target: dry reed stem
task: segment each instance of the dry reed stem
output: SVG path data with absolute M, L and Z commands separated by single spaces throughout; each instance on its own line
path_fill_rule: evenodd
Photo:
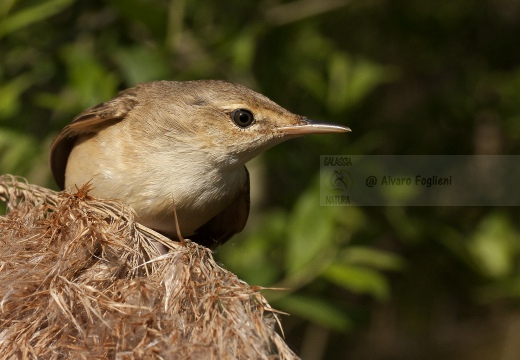
M 66 359 L 292 359 L 296 357 L 275 330 L 278 319 L 276 313 L 258 291 L 259 287 L 251 287 L 215 263 L 209 250 L 188 241 L 184 247 L 134 222 L 134 213 L 119 202 L 94 199 L 88 196 L 88 184 L 73 195 L 27 184 L 24 180 L 9 175 L 0 176 L 0 200 L 7 202 L 8 214 L 0 217 L 0 359 Z M 163 255 L 154 247 L 155 242 L 166 246 L 170 251 Z

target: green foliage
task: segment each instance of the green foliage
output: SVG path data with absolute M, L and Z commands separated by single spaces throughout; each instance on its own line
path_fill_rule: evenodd
M 264 219 L 265 225 L 255 231 L 253 236 L 246 239 L 232 240 L 232 244 L 219 250 L 219 256 L 225 261 L 226 265 L 247 281 L 275 288 L 288 289 L 289 292 L 271 292 L 267 294 L 275 306 L 283 310 L 335 330 L 349 330 L 353 322 L 348 313 L 338 303 L 328 300 L 324 294 L 338 287 L 353 293 L 369 295 L 378 300 L 386 300 L 390 295 L 389 284 L 383 273 L 389 271 L 400 271 L 405 263 L 398 255 L 366 246 L 345 246 L 351 241 L 353 236 L 367 226 L 367 220 L 362 211 L 354 207 L 319 207 L 319 187 L 315 184 L 299 197 L 293 208 L 288 211 L 277 210 L 271 213 Z
M 300 197 L 294 208 L 290 218 L 286 226 L 286 266 L 288 274 L 296 274 L 313 266 L 313 262 L 319 261 L 320 259 L 332 257 L 330 253 L 335 247 L 335 218 L 339 212 L 332 207 L 326 207 L 317 212 L 316 210 L 319 206 L 318 199 L 315 191 L 310 191 Z
M 490 314 L 498 309 L 512 319 L 520 309 L 519 208 L 401 208 L 320 207 L 317 181 L 320 154 L 517 154 L 520 150 L 520 48 L 518 44 L 520 7 L 506 1 L 458 0 L 442 3 L 415 0 L 362 2 L 322 0 L 247 2 L 242 1 L 146 0 L 75 1 L 67 0 L 0 0 L 0 172 L 23 176 L 40 185 L 53 186 L 46 163 L 49 144 L 60 129 L 85 108 L 107 100 L 119 90 L 139 82 L 160 79 L 179 80 L 217 78 L 243 83 L 265 94 L 288 109 L 307 116 L 349 125 L 354 133 L 346 135 L 313 136 L 288 142 L 267 152 L 261 159 L 268 171 L 263 190 L 264 208 L 251 214 L 249 229 L 216 252 L 224 264 L 249 283 L 289 289 L 267 293 L 274 306 L 289 312 L 287 339 L 297 348 L 301 329 L 311 322 L 332 330 L 327 342 L 326 358 L 420 358 L 471 359 L 477 356 L 460 339 L 479 338 L 471 329 L 496 327 Z M 397 199 L 411 194 L 395 192 L 387 195 Z M 446 347 L 445 333 L 455 334 Z
M 470 239 L 468 246 L 470 254 L 474 257 L 475 261 L 479 266 L 480 270 L 484 276 L 492 278 L 499 278 L 510 275 L 515 270 L 518 256 L 520 251 L 520 235 L 512 225 L 506 214 L 502 213 L 493 213 L 486 217 L 482 221 L 476 228 L 474 233 Z
M 19 98 L 22 93 L 29 87 L 32 85 L 30 80 L 28 76 L 23 76 L 23 75 L 16 78 L 11 81 L 7 82 L 0 87 L 0 118 L 9 118 L 15 114 L 20 111 L 21 105 Z
M 25 27 L 46 19 L 58 13 L 63 10 L 71 4 L 73 0 L 53 0 L 43 2 L 40 4 L 36 4 L 23 9 L 21 9 L 12 13 L 7 16 L 11 6 L 16 2 L 14 1 L 6 1 L 0 11 L 4 18 L 0 25 L 0 38 Z
M 322 298 L 312 298 L 308 296 L 302 297 L 297 295 L 293 295 L 284 298 L 278 302 L 279 306 L 286 309 L 290 309 L 291 313 L 307 319 L 325 327 L 339 331 L 347 331 L 352 325 L 351 321 L 345 315 L 341 310 L 331 305 L 330 302 Z

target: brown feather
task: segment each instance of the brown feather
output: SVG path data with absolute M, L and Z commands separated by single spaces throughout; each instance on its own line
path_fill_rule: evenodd
M 109 101 L 99 104 L 84 111 L 80 114 L 68 125 L 64 128 L 51 145 L 49 160 L 51 171 L 54 178 L 60 189 L 64 189 L 65 185 L 65 174 L 68 158 L 73 147 L 76 141 L 79 136 L 94 133 L 104 128 L 122 120 L 132 109 L 137 103 L 137 99 L 131 91 L 123 91 L 115 98 Z

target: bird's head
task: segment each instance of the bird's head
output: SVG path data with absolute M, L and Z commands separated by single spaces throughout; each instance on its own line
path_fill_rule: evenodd
M 303 116 L 293 114 L 264 96 L 244 86 L 223 81 L 207 80 L 179 82 L 164 81 L 145 84 L 133 89 L 143 93 L 138 96 L 140 101 L 133 111 L 140 119 L 148 118 L 154 128 L 152 136 L 156 139 L 161 136 L 166 140 L 170 139 L 177 142 L 188 143 L 206 151 L 213 161 L 224 164 L 235 165 L 242 165 L 260 153 L 277 144 L 289 139 L 309 134 L 345 132 L 350 131 L 348 127 L 310 120 Z M 136 114 L 142 111 L 147 113 Z
M 138 152 L 142 154 L 144 149 L 147 156 L 160 156 L 165 159 L 170 156 L 183 157 L 189 166 L 190 156 L 221 167 L 235 167 L 243 165 L 257 155 L 271 147 L 286 140 L 308 134 L 345 132 L 351 130 L 344 126 L 310 120 L 305 117 L 291 113 L 264 96 L 244 86 L 223 81 L 207 80 L 181 82 L 169 81 L 159 81 L 140 84 L 121 92 L 114 98 L 84 111 L 62 130 L 51 146 L 50 161 L 52 172 L 60 188 L 64 187 L 65 170 L 70 152 L 78 139 L 88 137 L 110 126 L 119 126 L 130 135 L 131 143 L 120 145 L 127 147 L 129 153 Z

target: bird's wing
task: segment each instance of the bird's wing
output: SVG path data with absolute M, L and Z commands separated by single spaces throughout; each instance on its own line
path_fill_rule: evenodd
M 94 133 L 106 127 L 122 120 L 137 103 L 137 101 L 133 93 L 128 91 L 123 91 L 116 97 L 109 101 L 99 104 L 84 111 L 75 118 L 70 124 L 65 127 L 53 142 L 50 149 L 49 161 L 52 174 L 56 182 L 61 189 L 64 189 L 65 183 L 65 171 L 69 155 L 76 141 L 79 136 Z
M 197 230 L 194 235 L 189 238 L 199 244 L 213 249 L 225 242 L 235 234 L 241 232 L 245 226 L 248 218 L 250 206 L 250 187 L 249 174 L 247 169 L 244 165 L 244 169 L 246 176 L 246 180 L 240 192 L 233 202 L 220 213 L 211 219 Z

